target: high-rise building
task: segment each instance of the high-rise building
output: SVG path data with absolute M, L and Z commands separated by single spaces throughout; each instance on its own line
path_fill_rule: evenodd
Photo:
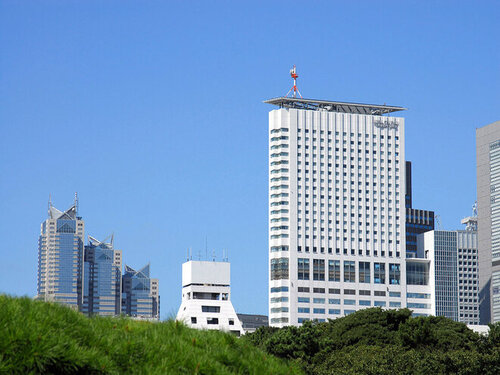
M 182 302 L 177 315 L 177 320 L 182 321 L 191 328 L 221 330 L 230 332 L 239 336 L 244 333 L 241 323 L 237 316 L 231 301 L 230 284 L 230 262 L 198 261 L 189 260 L 182 265 Z
M 405 198 L 406 220 L 406 257 L 417 257 L 417 235 L 434 229 L 434 212 L 426 210 L 412 208 L 412 173 L 411 162 L 406 161 L 406 191 Z
M 89 236 L 89 244 L 85 246 L 84 257 L 84 295 L 82 312 L 89 315 L 98 315 L 109 316 L 120 315 L 121 311 L 121 278 L 122 254 L 121 250 L 115 250 L 113 246 L 113 235 L 110 235 L 110 242 L 105 242 L 109 237 L 103 241 L 99 241 L 93 237 Z
M 38 247 L 38 269 L 37 298 L 46 301 L 53 301 L 65 304 L 75 309 L 80 309 L 83 301 L 82 281 L 83 277 L 82 273 L 84 230 L 84 221 L 78 215 L 78 202 L 75 194 L 75 203 L 65 211 L 57 210 L 49 200 L 48 218 L 41 225 L 41 232 Z
M 324 320 L 339 317 L 370 306 L 391 307 L 406 307 L 405 214 L 405 161 L 404 118 L 388 115 L 405 109 L 400 107 L 281 97 L 265 101 L 280 108 L 269 112 L 269 195 L 269 224 L 270 326 L 297 325 L 308 319 Z
M 478 292 L 479 274 L 477 240 L 477 217 L 470 217 L 461 222 L 467 225 L 466 230 L 451 231 L 435 230 L 426 232 L 418 236 L 418 258 L 424 258 L 430 260 L 430 273 L 429 293 L 422 296 L 421 305 L 432 305 L 432 315 L 447 317 L 456 321 L 474 325 L 479 324 L 479 309 Z M 408 308 L 416 307 L 408 301 Z
M 500 321 L 500 120 L 476 130 L 477 191 L 479 268 L 480 310 L 480 318 L 481 324 Z
M 148 264 L 137 271 L 125 264 L 125 272 L 122 277 L 122 313 L 138 319 L 159 319 L 160 311 L 160 301 L 158 279 L 154 279 L 150 277 L 150 265 Z

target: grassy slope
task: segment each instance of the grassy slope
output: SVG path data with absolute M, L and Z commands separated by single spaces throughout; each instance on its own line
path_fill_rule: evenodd
M 141 322 L 123 318 L 88 318 L 65 307 L 54 304 L 34 301 L 27 298 L 14 298 L 0 295 L 0 373 L 92 373 L 177 374 L 295 374 L 300 372 L 282 361 L 264 353 L 245 341 L 228 334 L 216 331 L 199 331 L 188 328 L 181 324 L 171 321 L 160 323 Z

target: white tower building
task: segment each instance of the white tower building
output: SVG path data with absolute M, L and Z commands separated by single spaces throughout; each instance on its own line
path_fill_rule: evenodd
M 387 117 L 390 113 L 406 109 L 399 107 L 281 97 L 265 101 L 279 107 L 269 113 L 269 195 L 269 214 L 270 298 L 269 313 L 271 326 L 297 325 L 306 320 L 336 318 L 370 306 L 393 308 L 406 307 L 405 238 L 405 162 L 404 117 Z
M 177 320 L 182 321 L 187 325 L 193 328 L 202 329 L 213 329 L 227 331 L 235 334 L 239 336 L 244 333 L 242 326 L 236 314 L 230 298 L 230 262 L 202 261 L 191 261 L 185 262 L 182 266 L 182 302 L 177 315 Z

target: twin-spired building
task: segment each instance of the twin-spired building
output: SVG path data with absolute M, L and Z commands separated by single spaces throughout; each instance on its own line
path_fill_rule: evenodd
M 278 107 L 269 113 L 269 217 L 270 297 L 269 304 L 270 326 L 296 325 L 313 318 L 321 321 L 346 315 L 370 306 L 393 308 L 406 307 L 405 216 L 405 159 L 404 118 L 391 115 L 406 108 L 399 107 L 281 97 L 265 101 Z

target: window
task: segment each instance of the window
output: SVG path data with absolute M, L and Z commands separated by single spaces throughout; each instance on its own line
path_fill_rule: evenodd
M 359 262 L 359 282 L 362 283 L 370 283 L 370 262 Z
M 202 306 L 202 312 L 220 313 L 220 306 Z
M 384 307 L 386 306 L 386 302 L 384 301 L 375 301 L 374 304 L 374 306 L 379 307 Z
M 195 317 L 191 317 L 191 322 L 192 324 L 196 324 L 197 322 L 197 318 Z
M 341 282 L 340 281 L 340 261 L 338 260 L 329 260 L 328 265 L 329 263 L 329 281 Z
M 298 307 L 298 313 L 310 313 L 310 308 L 300 307 Z
M 374 283 L 379 284 L 385 284 L 385 263 L 374 263 Z
M 352 299 L 344 299 L 344 305 L 355 305 L 356 301 Z
M 355 262 L 353 261 L 344 261 L 344 282 L 355 282 Z
M 288 292 L 289 290 L 288 286 L 282 286 L 280 287 L 272 287 L 271 289 L 271 293 Z
M 271 259 L 271 280 L 277 280 L 288 279 L 289 277 L 289 259 L 287 258 L 274 258 L 276 259 Z
M 335 315 L 339 315 L 340 313 L 340 309 L 329 309 L 329 314 Z
M 323 259 L 314 259 L 313 262 L 313 280 L 325 281 L 325 260 Z
M 310 271 L 309 260 L 309 259 L 302 258 L 298 258 L 298 279 L 301 280 L 309 280 Z
M 310 302 L 310 298 L 306 297 L 298 297 L 298 302 L 301 303 L 308 303 Z
M 329 300 L 329 304 L 333 304 L 338 305 L 340 304 L 340 299 L 329 299 L 328 302 Z
M 390 284 L 399 285 L 400 283 L 400 264 L 396 264 L 390 263 L 389 266 L 389 282 Z
M 369 300 L 359 300 L 359 305 L 362 306 L 371 306 L 371 301 Z
M 211 325 L 215 325 L 219 324 L 219 322 L 218 318 L 207 318 L 207 324 Z
M 314 308 L 313 311 L 313 313 L 318 314 L 325 314 L 325 309 L 323 308 Z
M 313 298 L 313 303 L 323 304 L 325 303 L 325 299 L 323 298 Z

